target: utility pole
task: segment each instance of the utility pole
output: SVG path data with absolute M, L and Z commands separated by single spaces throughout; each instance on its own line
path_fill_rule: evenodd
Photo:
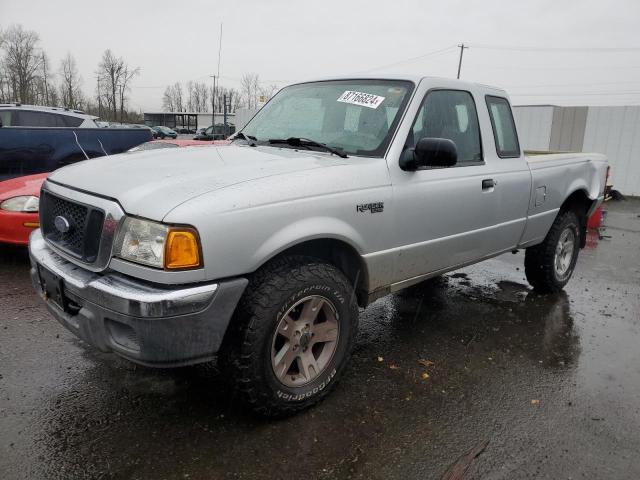
M 213 77 L 212 112 L 212 120 L 214 139 L 215 137 L 215 97 L 217 89 L 216 88 L 216 81 L 220 74 L 220 65 L 221 51 L 222 29 L 222 22 L 220 25 L 219 46 L 218 57 L 217 70 L 217 74 L 211 75 Z
M 42 54 L 43 69 L 44 77 L 45 97 L 45 103 L 48 107 L 49 105 L 49 98 L 48 89 L 46 65 L 46 60 L 44 52 Z
M 123 121 L 123 86 L 122 84 L 118 84 L 117 87 L 119 88 L 120 94 L 120 122 L 122 125 Z
M 465 46 L 464 43 L 461 44 L 457 46 L 460 48 L 459 64 L 458 66 L 457 79 L 460 79 L 460 77 L 462 62 L 464 49 L 468 49 L 470 47 Z
M 101 77 L 97 76 L 97 87 L 98 93 L 97 91 L 98 99 L 98 116 L 101 117 L 102 115 L 101 93 L 100 84 L 100 78 Z
M 212 119 L 213 133 L 215 133 L 215 104 L 216 84 L 216 75 L 210 75 L 211 78 L 213 78 L 212 102 Z
M 224 129 L 223 134 L 224 132 L 224 138 L 226 139 L 228 135 L 227 130 L 228 121 L 227 120 L 227 112 L 228 114 L 227 105 L 227 96 L 225 93 L 223 96 L 223 105 L 224 103 L 223 109 Z

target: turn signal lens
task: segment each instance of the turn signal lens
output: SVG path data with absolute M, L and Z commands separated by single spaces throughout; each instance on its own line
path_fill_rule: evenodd
M 165 250 L 165 269 L 181 269 L 196 268 L 201 266 L 200 250 L 197 233 L 192 229 L 177 229 L 171 228 L 168 233 Z

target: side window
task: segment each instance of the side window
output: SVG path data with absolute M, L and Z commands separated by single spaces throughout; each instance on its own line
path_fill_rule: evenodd
M 483 162 L 479 125 L 476 108 L 472 95 L 466 91 L 448 90 L 434 90 L 427 94 L 419 110 L 408 138 L 406 146 L 412 149 L 421 138 L 444 138 L 452 140 L 456 144 L 458 155 L 458 164 Z
M 0 126 L 1 126 L 7 127 L 15 125 L 12 123 L 12 117 L 16 114 L 12 112 L 14 111 L 8 110 L 1 110 L 0 113 Z
M 491 121 L 496 147 L 497 153 L 500 158 L 511 158 L 520 156 L 520 149 L 515 125 L 510 105 L 506 99 L 501 97 L 486 96 L 486 101 Z
M 63 126 L 56 121 L 57 114 L 55 115 L 43 112 L 37 112 L 25 110 L 17 112 L 18 116 L 18 121 L 16 125 L 28 127 L 50 127 Z
M 83 119 L 81 118 L 68 115 L 56 115 L 59 117 L 58 126 L 73 127 L 78 127 L 83 123 Z

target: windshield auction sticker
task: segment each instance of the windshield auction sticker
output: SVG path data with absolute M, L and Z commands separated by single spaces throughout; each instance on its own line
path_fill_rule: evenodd
M 370 108 L 377 109 L 380 104 L 385 100 L 385 97 L 380 96 L 361 92 L 351 91 L 345 91 L 337 100 L 337 101 L 366 107 Z

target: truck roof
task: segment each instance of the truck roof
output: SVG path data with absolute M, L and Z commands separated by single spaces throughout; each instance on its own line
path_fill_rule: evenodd
M 293 84 L 309 83 L 319 81 L 346 80 L 368 79 L 385 80 L 401 80 L 410 81 L 417 85 L 424 79 L 435 80 L 441 81 L 445 85 L 451 85 L 457 88 L 468 89 L 474 87 L 478 87 L 496 92 L 505 95 L 506 91 L 499 87 L 461 80 L 444 77 L 410 74 L 395 74 L 382 73 L 377 74 L 367 73 L 360 74 L 356 73 L 354 74 L 315 78 L 296 82 Z

